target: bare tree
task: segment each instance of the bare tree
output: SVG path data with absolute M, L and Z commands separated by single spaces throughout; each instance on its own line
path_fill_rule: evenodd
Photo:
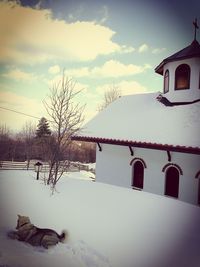
M 10 129 L 5 125 L 7 124 L 1 124 L 0 127 L 0 159 L 1 161 L 4 160 L 8 159 L 9 155 L 9 153 L 11 146 L 11 141 L 12 141 L 10 136 L 11 134 Z
M 8 128 L 6 124 L 0 124 L 0 136 L 2 137 L 6 137 L 4 136 L 8 137 L 11 133 L 10 129 Z
M 104 94 L 103 101 L 98 107 L 98 110 L 99 112 L 106 108 L 107 106 L 115 100 L 120 97 L 121 93 L 120 88 L 113 84 Z
M 27 121 L 24 125 L 22 129 L 21 135 L 24 141 L 25 146 L 25 150 L 27 163 L 27 169 L 29 169 L 30 161 L 32 154 L 33 147 L 34 143 L 34 139 L 36 130 L 36 125 L 31 122 L 33 121 Z
M 82 90 L 77 91 L 75 88 L 76 83 L 71 79 L 67 78 L 63 73 L 62 79 L 57 83 L 53 84 L 52 88 L 50 88 L 50 94 L 44 102 L 45 107 L 50 117 L 53 131 L 52 136 L 49 140 L 50 142 L 50 164 L 49 177 L 47 183 L 49 184 L 51 183 L 54 187 L 68 166 L 68 162 L 63 158 L 64 153 L 69 146 L 71 142 L 71 136 L 80 130 L 80 128 L 84 119 L 83 117 L 83 113 L 85 106 L 81 106 L 79 103 L 75 104 L 74 101 L 75 98 Z

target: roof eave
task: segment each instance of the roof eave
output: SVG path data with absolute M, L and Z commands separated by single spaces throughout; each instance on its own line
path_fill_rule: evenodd
M 163 75 L 163 69 L 165 62 L 163 61 L 155 68 L 155 72 L 161 75 Z
M 182 60 L 185 60 L 186 59 L 195 57 L 198 58 L 200 57 L 200 55 L 194 55 L 196 56 L 189 55 L 191 56 L 184 56 L 177 58 L 167 58 L 162 61 L 155 69 L 155 72 L 161 75 L 163 75 L 163 71 L 164 65 L 170 62 Z
M 181 146 L 177 145 L 177 146 L 165 144 L 152 143 L 148 142 L 142 142 L 123 140 L 111 139 L 94 137 L 80 136 L 74 136 L 73 135 L 72 140 L 90 142 L 97 143 L 108 144 L 124 146 L 140 147 L 143 148 L 159 150 L 170 151 L 185 153 L 194 154 L 200 155 L 200 147 L 191 147 Z

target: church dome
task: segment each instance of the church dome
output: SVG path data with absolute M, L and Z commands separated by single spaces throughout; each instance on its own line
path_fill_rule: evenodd
M 155 69 L 155 72 L 159 74 L 163 75 L 163 68 L 166 63 L 174 61 L 181 60 L 189 58 L 198 57 L 200 58 L 200 45 L 198 41 L 196 40 L 194 40 L 190 45 L 179 51 L 163 60 Z

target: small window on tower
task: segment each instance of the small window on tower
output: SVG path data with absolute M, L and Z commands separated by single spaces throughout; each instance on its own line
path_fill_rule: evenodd
M 169 90 L 169 72 L 170 71 L 166 70 L 164 76 L 164 93 L 167 93 Z
M 188 89 L 190 88 L 190 68 L 187 64 L 183 64 L 179 66 L 178 66 L 175 72 L 175 90 Z

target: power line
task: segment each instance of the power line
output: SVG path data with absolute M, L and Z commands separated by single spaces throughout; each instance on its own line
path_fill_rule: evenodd
M 14 110 L 8 108 L 2 107 L 0 105 L 0 108 L 5 110 L 20 114 L 21 115 L 28 116 L 26 117 L 31 117 L 37 119 L 39 119 L 40 121 L 41 118 L 28 114 Z

